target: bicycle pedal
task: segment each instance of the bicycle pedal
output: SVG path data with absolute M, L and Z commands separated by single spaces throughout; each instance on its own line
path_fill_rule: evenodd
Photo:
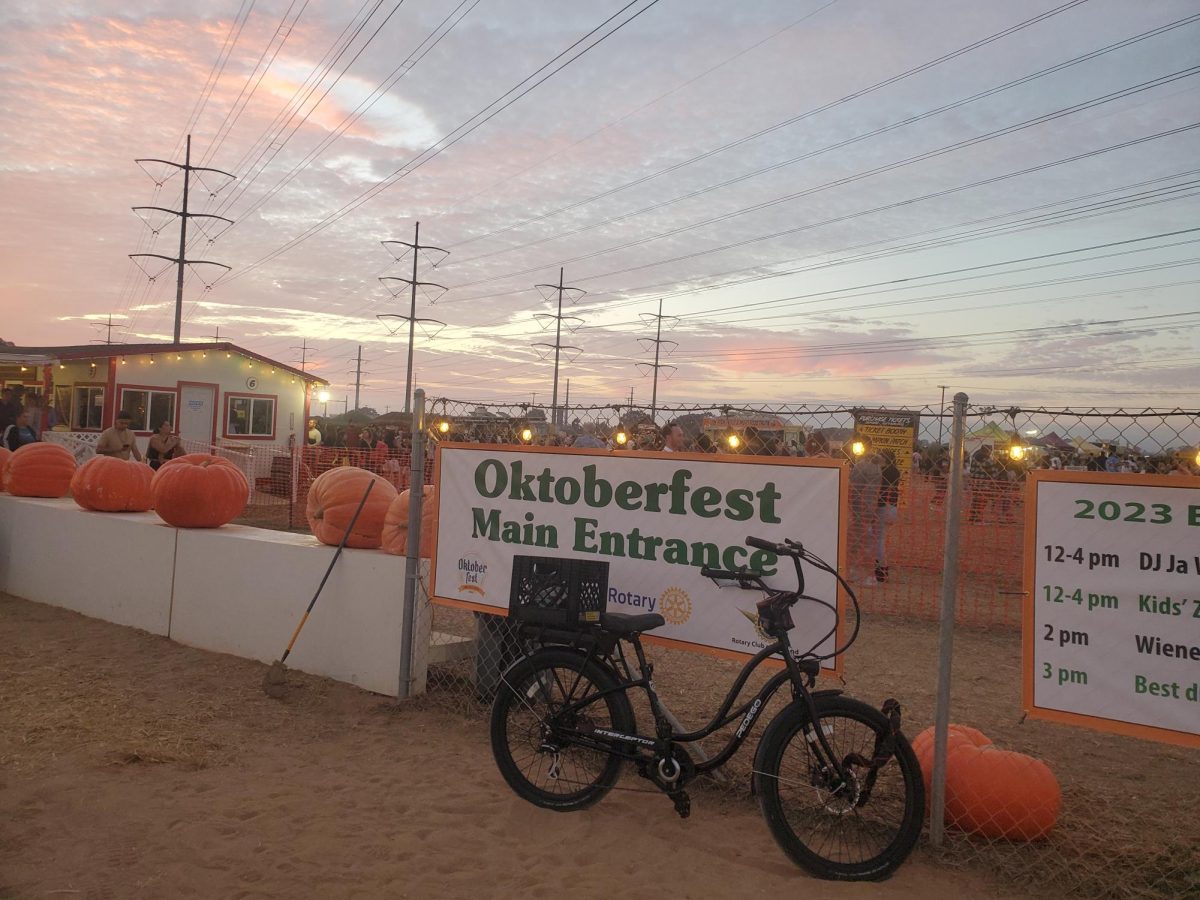
M 681 818 L 688 818 L 690 814 L 690 798 L 686 791 L 677 791 L 670 795 L 676 811 Z

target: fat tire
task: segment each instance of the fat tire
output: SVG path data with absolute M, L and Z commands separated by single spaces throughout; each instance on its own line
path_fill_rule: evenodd
M 502 776 L 516 794 L 539 807 L 564 812 L 584 809 L 596 803 L 612 789 L 619 777 L 622 760 L 619 756 L 609 755 L 602 768 L 590 782 L 574 792 L 561 794 L 543 790 L 530 780 L 512 755 L 509 731 L 512 714 L 520 712 L 524 702 L 517 692 L 524 686 L 531 685 L 539 672 L 551 669 L 578 673 L 600 691 L 617 687 L 621 682 L 609 667 L 576 651 L 563 648 L 546 648 L 516 662 L 504 673 L 492 706 L 490 732 L 493 755 Z M 617 691 L 596 702 L 607 711 L 610 727 L 627 734 L 636 734 L 635 716 L 625 692 Z
M 808 846 L 788 824 L 781 788 L 780 768 L 787 748 L 795 741 L 806 742 L 803 732 L 811 720 L 807 704 L 801 699 L 788 705 L 773 719 L 765 730 L 756 753 L 753 783 L 761 811 L 774 838 L 789 858 L 816 877 L 831 880 L 854 881 L 874 881 L 886 879 L 907 859 L 920 835 L 924 812 L 924 786 L 918 762 L 907 739 L 901 734 L 897 735 L 893 758 L 888 764 L 897 768 L 903 781 L 904 808 L 893 837 L 881 850 L 869 858 L 848 862 L 827 858 Z M 867 726 L 876 734 L 886 734 L 890 728 L 887 716 L 865 703 L 843 696 L 813 696 L 821 721 L 853 720 Z M 835 727 L 834 749 L 837 754 L 837 731 Z

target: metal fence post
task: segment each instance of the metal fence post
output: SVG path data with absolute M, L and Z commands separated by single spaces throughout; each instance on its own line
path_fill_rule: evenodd
M 958 581 L 958 555 L 964 488 L 964 459 L 965 419 L 968 396 L 960 391 L 953 397 L 953 413 L 950 446 L 951 462 L 947 497 L 940 613 L 938 675 L 935 720 L 935 737 L 930 810 L 930 842 L 935 847 L 941 847 L 943 840 L 945 796 L 945 766 L 949 725 L 952 651 Z
M 412 687 L 412 656 L 415 619 L 418 612 L 417 595 L 420 567 L 420 527 L 423 498 L 425 450 L 426 444 L 425 413 L 425 391 L 419 388 L 414 392 L 411 424 L 410 498 L 409 507 L 408 534 L 404 589 L 404 606 L 398 699 L 403 700 L 410 696 Z

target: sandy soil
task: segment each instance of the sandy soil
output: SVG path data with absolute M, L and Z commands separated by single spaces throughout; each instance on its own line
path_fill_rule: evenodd
M 0 897 L 80 896 L 86 898 L 193 897 L 579 897 L 667 895 L 684 898 L 769 895 L 788 890 L 811 898 L 1008 896 L 970 873 L 940 867 L 921 852 L 884 885 L 835 885 L 811 880 L 782 857 L 753 806 L 709 793 L 695 796 L 693 818 L 681 822 L 661 795 L 617 791 L 592 811 L 567 815 L 542 811 L 512 796 L 494 769 L 482 721 L 440 710 L 428 702 L 402 707 L 344 685 L 290 672 L 287 700 L 270 700 L 260 691 L 263 665 L 186 648 L 158 637 L 0 595 L 0 855 Z

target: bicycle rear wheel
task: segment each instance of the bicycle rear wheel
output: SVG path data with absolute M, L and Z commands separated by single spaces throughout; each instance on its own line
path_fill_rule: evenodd
M 867 704 L 846 697 L 825 695 L 814 698 L 822 730 L 848 777 L 844 783 L 824 761 L 805 702 L 796 701 L 783 710 L 767 727 L 756 754 L 754 784 L 762 812 L 776 841 L 793 861 L 818 877 L 836 880 L 879 880 L 887 877 L 908 857 L 921 831 L 924 808 L 924 788 L 918 763 L 906 738 L 896 734 L 890 758 L 883 765 L 872 764 L 891 732 L 887 717 Z
M 600 696 L 601 692 L 617 687 L 618 681 L 608 668 L 571 649 L 555 648 L 542 650 L 514 664 L 505 673 L 491 709 L 491 740 L 493 753 L 502 776 L 519 796 L 543 808 L 561 811 L 579 810 L 595 803 L 611 789 L 619 776 L 621 758 L 603 750 L 580 745 L 580 729 L 592 727 L 629 734 L 635 733 L 635 717 L 625 693 L 618 691 Z

